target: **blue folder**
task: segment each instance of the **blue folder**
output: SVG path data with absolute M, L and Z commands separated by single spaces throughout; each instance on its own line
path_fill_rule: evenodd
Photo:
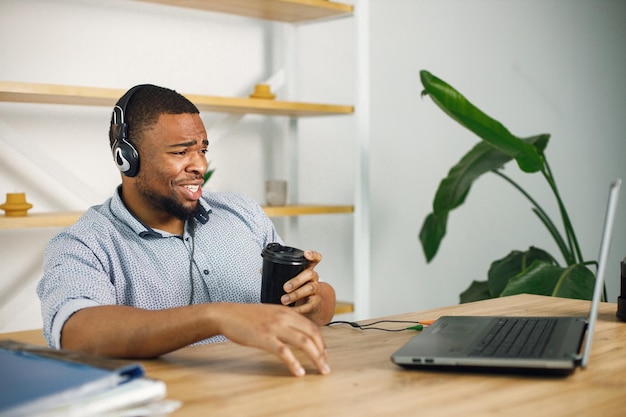
M 14 417 L 31 415 L 61 405 L 68 404 L 107 390 L 144 375 L 144 370 L 141 364 L 107 360 L 93 356 L 57 350 L 5 340 L 0 342 L 0 417 Z

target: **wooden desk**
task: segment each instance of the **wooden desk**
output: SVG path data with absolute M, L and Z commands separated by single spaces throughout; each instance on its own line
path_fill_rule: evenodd
M 604 303 L 601 308 L 589 367 L 565 378 L 450 373 L 403 370 L 390 362 L 390 355 L 416 333 L 410 332 L 391 333 L 372 330 L 362 331 L 346 326 L 326 327 L 322 330 L 327 344 L 332 372 L 329 376 L 318 375 L 300 354 L 310 374 L 302 378 L 291 377 L 277 358 L 258 350 L 227 343 L 189 347 L 154 360 L 142 361 L 149 376 L 165 381 L 168 388 L 168 398 L 182 400 L 183 405 L 173 416 L 349 416 L 504 416 L 624 416 L 626 403 L 626 324 L 615 319 L 616 304 Z M 590 302 L 526 295 L 516 296 L 396 316 L 391 318 L 411 320 L 436 318 L 442 314 L 506 315 L 585 315 Z M 44 342 L 39 331 L 31 331 L 1 335 L 28 342 Z

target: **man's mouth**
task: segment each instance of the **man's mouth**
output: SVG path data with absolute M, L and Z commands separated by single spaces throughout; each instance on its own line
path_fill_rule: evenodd
M 202 193 L 202 189 L 200 184 L 181 184 L 180 186 L 184 191 L 185 198 L 191 200 L 197 200 L 201 197 Z

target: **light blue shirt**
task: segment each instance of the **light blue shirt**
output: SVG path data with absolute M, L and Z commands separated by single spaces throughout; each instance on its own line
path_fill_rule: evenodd
M 90 208 L 77 222 L 54 237 L 49 243 L 44 256 L 43 276 L 37 288 L 41 303 L 45 337 L 51 347 L 60 348 L 60 338 L 63 325 L 70 316 L 82 308 L 101 305 L 125 305 L 152 310 L 163 309 L 200 303 L 221 302 L 260 303 L 262 250 L 268 243 L 281 241 L 271 221 L 257 203 L 241 194 L 227 193 L 204 193 L 200 201 L 202 209 L 194 221 L 187 222 L 183 236 L 152 229 L 143 224 L 127 210 L 119 195 L 121 188 L 103 204 Z M 222 335 L 203 341 L 210 342 L 226 340 Z

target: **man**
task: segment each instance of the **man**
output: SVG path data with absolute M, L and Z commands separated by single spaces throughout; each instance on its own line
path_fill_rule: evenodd
M 122 358 L 151 358 L 197 342 L 205 343 L 229 339 L 239 344 L 261 348 L 278 356 L 295 376 L 305 375 L 291 348 L 301 349 L 323 375 L 329 372 L 323 340 L 317 327 L 330 321 L 334 313 L 335 293 L 330 285 L 320 281 L 314 268 L 321 260 L 321 255 L 313 251 L 304 251 L 311 266 L 285 284 L 284 306 L 259 304 L 263 246 L 272 242 L 281 242 L 271 222 L 257 204 L 242 195 L 230 193 L 202 193 L 203 175 L 207 169 L 208 137 L 197 107 L 175 91 L 151 85 L 140 85 L 129 90 L 114 107 L 110 129 L 110 143 L 115 161 L 122 174 L 122 184 L 104 204 L 90 208 L 78 221 L 51 240 L 44 256 L 44 273 L 36 291 L 41 299 L 45 335 L 50 346 Z

